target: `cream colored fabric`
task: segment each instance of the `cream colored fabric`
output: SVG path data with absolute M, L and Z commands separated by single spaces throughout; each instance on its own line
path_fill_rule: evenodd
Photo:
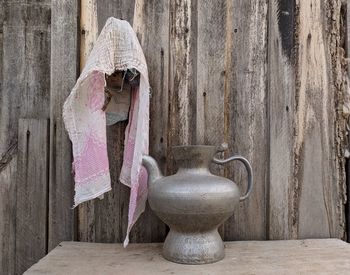
M 102 110 L 104 99 L 105 74 L 110 75 L 116 70 L 136 69 L 140 74 L 140 85 L 132 90 L 130 95 L 131 101 L 129 116 L 129 122 L 125 134 L 124 158 L 120 177 L 120 181 L 131 188 L 129 211 L 129 220 L 126 239 L 124 244 L 127 245 L 129 232 L 139 216 L 144 210 L 147 197 L 147 173 L 141 163 L 143 154 L 148 154 L 149 114 L 149 87 L 147 65 L 141 47 L 134 31 L 128 22 L 109 17 L 99 36 L 82 72 L 64 105 L 63 116 L 67 131 L 72 142 L 74 162 L 73 166 L 75 173 L 75 206 L 85 201 L 93 199 L 110 190 L 111 186 L 109 166 L 115 164 L 108 162 L 106 135 L 106 114 Z

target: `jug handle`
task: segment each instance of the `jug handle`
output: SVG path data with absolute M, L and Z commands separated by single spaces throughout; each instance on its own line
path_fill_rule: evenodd
M 214 157 L 213 160 L 214 163 L 222 165 L 232 161 L 237 160 L 243 163 L 247 171 L 248 177 L 248 184 L 246 193 L 242 196 L 240 197 L 240 201 L 243 201 L 249 197 L 252 191 L 253 187 L 253 176 L 252 169 L 251 165 L 247 159 L 241 156 L 235 155 L 225 159 L 219 159 Z

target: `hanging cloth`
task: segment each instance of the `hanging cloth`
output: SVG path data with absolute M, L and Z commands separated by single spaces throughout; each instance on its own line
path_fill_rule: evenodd
M 105 99 L 104 89 L 106 85 L 105 74 L 110 75 L 116 71 L 137 70 L 140 74 L 140 85 L 132 88 L 129 115 L 129 121 L 125 133 L 123 163 L 119 180 L 131 188 L 129 206 L 127 236 L 124 242 L 124 247 L 128 244 L 130 230 L 140 215 L 144 211 L 147 198 L 147 171 L 142 165 L 142 154 L 148 154 L 149 140 L 149 86 L 147 66 L 143 52 L 135 33 L 127 21 L 109 18 L 101 32 L 93 48 L 82 72 L 66 101 L 63 108 L 63 119 L 73 146 L 73 167 L 75 183 L 75 189 L 74 206 L 97 197 L 111 190 L 111 184 L 107 151 L 106 130 L 106 113 L 102 110 Z

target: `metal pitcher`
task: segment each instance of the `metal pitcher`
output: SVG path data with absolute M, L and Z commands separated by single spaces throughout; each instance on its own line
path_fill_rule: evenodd
M 170 228 L 163 247 L 163 255 L 167 260 L 184 264 L 203 264 L 215 262 L 224 258 L 224 247 L 223 242 L 218 232 L 218 227 L 233 214 L 236 205 L 249 197 L 253 187 L 252 169 L 249 161 L 240 156 L 233 156 L 227 159 L 218 159 L 214 157 L 218 151 L 222 151 L 222 147 L 199 145 L 191 145 L 189 146 L 175 146 L 172 151 L 179 168 L 176 174 L 164 177 L 161 172 L 156 161 L 150 156 L 143 156 L 143 164 L 147 169 L 149 177 L 149 188 L 148 199 L 151 208 L 163 222 L 167 224 Z M 212 162 L 222 165 L 234 160 L 242 161 L 248 173 L 248 184 L 246 192 L 242 197 L 236 183 L 226 178 L 214 175 L 210 172 L 209 167 Z

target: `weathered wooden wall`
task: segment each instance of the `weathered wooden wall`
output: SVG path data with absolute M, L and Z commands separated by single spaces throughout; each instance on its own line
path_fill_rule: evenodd
M 118 181 L 122 158 L 125 122 L 107 128 L 108 146 L 113 188 L 104 198 L 85 203 L 72 211 L 73 185 L 71 173 L 71 146 L 64 128 L 61 115 L 62 105 L 74 83 L 93 43 L 107 18 L 111 16 L 128 20 L 136 31 L 148 63 L 151 89 L 150 153 L 160 162 L 163 173 L 170 174 L 176 169 L 171 156 L 171 146 L 182 144 L 219 144 L 227 141 L 230 149 L 225 156 L 237 153 L 247 157 L 252 163 L 255 179 L 255 188 L 250 199 L 239 206 L 236 213 L 219 230 L 225 240 L 278 239 L 317 237 L 345 238 L 345 213 L 346 191 L 344 165 L 345 126 L 349 106 L 346 41 L 349 41 L 346 1 L 334 0 L 261 0 L 257 1 L 235 0 L 204 1 L 192 0 L 140 0 L 22 1 L 0 0 L 0 274 L 19 274 L 63 240 L 76 240 L 97 242 L 122 242 L 126 234 L 129 190 Z M 131 242 L 156 242 L 164 240 L 168 228 L 147 208 L 131 232 Z M 216 173 L 232 178 L 244 189 L 246 173 L 238 163 L 223 167 L 212 167 Z

